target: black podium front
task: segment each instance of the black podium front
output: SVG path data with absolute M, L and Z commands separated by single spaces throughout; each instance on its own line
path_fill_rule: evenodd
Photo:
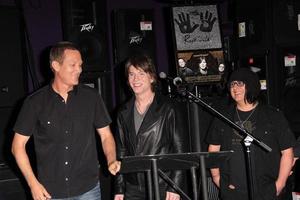
M 153 155 L 139 156 L 129 156 L 123 157 L 121 161 L 122 161 L 120 173 L 128 173 L 145 172 L 147 177 L 148 193 L 148 199 L 151 200 L 153 199 L 153 195 L 152 190 L 154 189 L 155 200 L 160 200 L 159 189 L 159 185 L 158 178 L 159 176 L 163 179 L 170 185 L 179 193 L 181 197 L 190 200 L 187 194 L 186 194 L 162 171 L 183 170 L 190 170 L 192 178 L 193 200 L 199 200 L 197 189 L 197 185 L 196 170 L 200 165 L 201 159 L 204 158 L 207 168 L 214 167 L 228 158 L 232 151 L 221 151 L 219 152 L 197 152 L 174 154 Z M 202 192 L 207 193 L 206 186 L 202 185 Z M 201 178 L 206 180 L 206 177 L 201 172 Z M 205 194 L 204 197 L 208 197 Z

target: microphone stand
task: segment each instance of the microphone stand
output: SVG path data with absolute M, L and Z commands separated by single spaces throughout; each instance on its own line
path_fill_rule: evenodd
M 185 88 L 179 88 L 178 86 L 179 93 L 180 93 L 185 96 L 186 96 L 194 102 L 200 105 L 218 117 L 237 130 L 245 136 L 244 143 L 246 150 L 247 169 L 248 173 L 247 174 L 248 188 L 249 196 L 250 200 L 254 200 L 254 189 L 253 180 L 252 169 L 251 154 L 251 150 L 250 145 L 254 142 L 259 146 L 268 152 L 271 152 L 272 150 L 270 147 L 248 132 L 247 130 L 240 126 L 235 123 L 226 117 L 221 113 L 202 100 L 202 99 L 192 93 Z M 204 197 L 206 197 L 207 196 L 206 191 L 204 191 Z M 201 188 L 205 190 L 206 186 L 204 186 Z
M 172 98 L 172 91 L 171 87 L 170 80 L 167 80 L 167 92 L 169 97 Z

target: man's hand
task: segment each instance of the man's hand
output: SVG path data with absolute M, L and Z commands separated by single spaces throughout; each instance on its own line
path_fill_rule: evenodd
M 35 183 L 30 186 L 31 192 L 33 199 L 34 200 L 46 200 L 51 199 L 51 196 L 50 195 L 44 187 L 43 185 L 38 182 Z
M 116 174 L 120 169 L 120 162 L 116 160 L 116 147 L 114 138 L 109 126 L 104 126 L 106 127 L 98 128 L 97 131 L 101 139 L 102 146 L 104 154 L 105 154 L 108 165 L 108 170 L 109 170 L 111 174 L 116 175 Z
M 166 195 L 166 200 L 180 200 L 180 195 L 177 194 L 172 192 L 167 192 Z
M 116 175 L 117 171 L 118 173 L 121 167 L 121 162 L 116 160 L 116 161 L 111 162 L 113 163 L 109 163 L 108 167 L 108 171 L 109 170 L 111 174 Z
M 283 182 L 277 180 L 275 183 L 276 187 L 276 195 L 278 196 L 281 192 L 284 187 L 285 187 L 285 183 L 281 183 Z
M 275 181 L 276 186 L 277 196 L 281 193 L 282 189 L 285 187 L 286 181 L 288 177 L 290 174 L 293 164 L 294 159 L 293 148 L 287 148 L 289 149 L 282 150 L 281 153 L 280 165 L 279 172 L 276 182 Z
M 212 168 L 210 169 L 211 173 L 212 179 L 215 184 L 219 189 L 220 187 L 220 169 L 218 168 Z M 221 145 L 216 145 L 210 144 L 208 148 L 208 152 L 219 152 L 221 148 Z
M 192 33 L 199 25 L 194 23 L 192 27 L 189 14 L 184 15 L 184 13 L 180 13 L 179 15 L 178 13 L 178 19 L 179 17 L 178 21 L 176 18 L 175 21 L 179 28 L 181 32 L 181 33 L 185 34 L 186 33 Z
M 16 132 L 12 143 L 12 152 L 15 157 L 17 163 L 29 186 L 30 187 L 32 196 L 34 200 L 44 200 L 51 199 L 50 195 L 46 190 L 43 185 L 40 184 L 33 172 L 32 168 L 30 164 L 29 158 L 26 151 L 26 144 L 28 141 L 30 137 L 29 136 L 25 136 L 21 134 L 17 133 Z
M 117 194 L 114 196 L 114 200 L 123 200 L 124 199 L 124 195 L 122 194 Z
M 203 32 L 211 32 L 213 27 L 213 25 L 215 22 L 217 18 L 216 17 L 212 18 L 212 13 L 210 13 L 207 11 L 205 12 L 205 16 L 204 18 L 202 11 L 200 14 L 200 30 Z

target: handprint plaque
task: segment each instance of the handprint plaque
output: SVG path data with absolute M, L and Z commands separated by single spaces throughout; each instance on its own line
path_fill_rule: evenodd
M 176 42 L 176 46 L 178 51 L 190 50 L 209 49 L 213 49 L 222 48 L 220 29 L 218 17 L 217 6 L 215 5 L 202 5 L 200 6 L 196 6 L 172 7 L 173 18 L 174 32 Z

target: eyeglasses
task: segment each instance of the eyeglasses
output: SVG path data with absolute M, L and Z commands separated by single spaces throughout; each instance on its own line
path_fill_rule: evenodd
M 242 87 L 246 84 L 242 81 L 232 81 L 230 84 L 230 88 L 232 88 L 236 85 L 238 87 Z

